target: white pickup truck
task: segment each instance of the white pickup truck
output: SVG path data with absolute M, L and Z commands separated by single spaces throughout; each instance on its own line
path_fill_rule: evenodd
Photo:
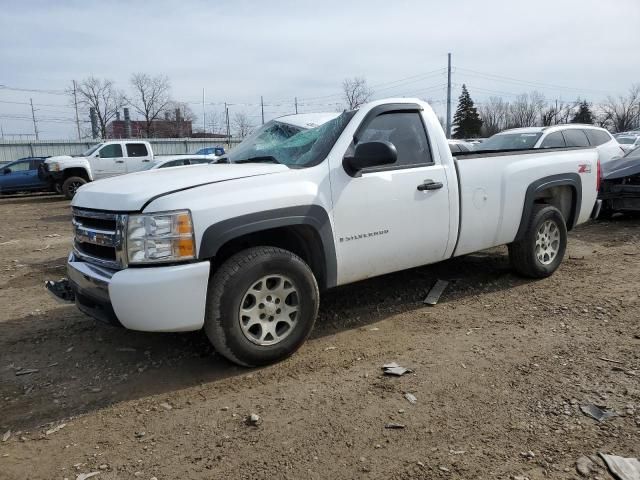
M 426 102 L 405 98 L 376 101 L 342 113 L 292 115 L 267 123 L 228 154 L 230 165 L 206 165 L 180 169 L 159 169 L 106 180 L 84 186 L 73 199 L 74 248 L 68 259 L 68 281 L 49 282 L 49 289 L 58 296 L 71 300 L 86 314 L 129 329 L 145 331 L 189 331 L 203 328 L 218 352 L 234 362 L 250 367 L 279 361 L 300 347 L 312 330 L 319 306 L 320 291 L 371 277 L 424 265 L 507 243 L 514 270 L 528 277 L 539 278 L 551 275 L 561 263 L 567 243 L 567 230 L 597 214 L 598 160 L 594 149 L 583 148 L 471 153 L 452 156 L 439 121 Z
M 150 143 L 143 141 L 106 141 L 92 147 L 81 155 L 75 156 L 66 155 L 49 157 L 40 168 L 39 175 L 41 179 L 50 181 L 56 189 L 70 199 L 74 196 L 78 188 L 88 182 L 100 179 L 142 170 L 155 159 Z

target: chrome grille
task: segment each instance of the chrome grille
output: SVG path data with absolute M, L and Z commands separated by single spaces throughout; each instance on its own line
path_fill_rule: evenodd
M 127 215 L 118 213 L 88 210 L 73 208 L 74 246 L 74 253 L 81 259 L 94 264 L 113 269 L 121 269 L 127 266 L 125 238 L 125 233 L 127 222 Z

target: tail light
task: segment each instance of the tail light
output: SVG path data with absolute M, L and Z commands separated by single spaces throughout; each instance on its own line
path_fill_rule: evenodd
M 599 192 L 600 190 L 602 176 L 601 165 L 600 159 L 597 160 L 597 164 L 596 191 Z

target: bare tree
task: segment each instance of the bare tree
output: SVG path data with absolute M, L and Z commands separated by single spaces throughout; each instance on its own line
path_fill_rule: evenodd
M 226 132 L 226 124 L 223 112 L 212 111 L 207 113 L 207 123 L 208 127 L 213 134 L 218 134 Z
M 244 138 L 251 133 L 254 127 L 251 123 L 246 113 L 242 112 L 238 112 L 233 115 L 232 125 L 236 135 L 240 138 Z
M 525 127 L 537 126 L 540 115 L 546 103 L 544 96 L 538 92 L 533 91 L 529 94 L 525 93 L 517 96 L 514 102 L 509 105 L 508 128 Z
M 147 137 L 152 137 L 154 133 L 153 123 L 166 109 L 171 102 L 170 93 L 170 83 L 168 77 L 161 75 L 152 77 L 144 73 L 137 73 L 132 75 L 130 81 L 133 92 L 132 96 L 128 99 L 128 103 L 142 116 L 145 122 L 144 132 Z
M 489 98 L 488 102 L 480 105 L 478 110 L 483 122 L 483 126 L 481 130 L 483 136 L 491 136 L 505 129 L 507 125 L 507 118 L 509 110 L 509 104 L 500 97 L 493 96 Z
M 621 132 L 633 129 L 637 126 L 640 119 L 640 84 L 635 84 L 631 86 L 627 95 L 621 95 L 616 98 L 610 96 L 600 107 L 602 113 L 602 117 L 601 121 L 608 126 L 615 132 Z
M 107 131 L 107 124 L 115 117 L 117 112 L 125 105 L 125 98 L 122 92 L 116 89 L 113 81 L 106 79 L 101 79 L 91 76 L 77 83 L 77 92 L 78 104 L 86 110 L 94 109 L 95 110 L 101 137 L 106 139 Z M 73 96 L 73 90 L 68 91 Z
M 349 110 L 352 110 L 367 102 L 373 96 L 373 92 L 367 85 L 366 79 L 362 77 L 355 77 L 351 79 L 345 79 L 342 83 L 344 99 Z

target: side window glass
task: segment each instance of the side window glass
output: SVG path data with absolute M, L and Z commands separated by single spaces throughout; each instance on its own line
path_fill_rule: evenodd
M 449 143 L 449 148 L 451 152 L 451 153 L 460 152 L 461 150 L 459 145 L 457 144 L 453 144 Z
M 30 163 L 27 159 L 27 161 L 24 161 L 18 162 L 8 166 L 8 168 L 10 168 L 12 173 L 28 171 L 30 169 L 29 167 Z
M 588 138 L 591 145 L 594 146 L 599 146 L 610 141 L 611 139 L 610 135 L 606 132 L 601 130 L 591 129 L 585 129 L 585 132 Z
M 428 164 L 433 162 L 424 126 L 418 112 L 395 112 L 380 115 L 372 120 L 358 139 L 358 143 L 373 141 L 389 141 L 396 147 L 398 155 L 396 166 Z
M 127 153 L 128 157 L 142 157 L 148 155 L 147 149 L 145 145 L 140 143 L 128 143 L 126 145 Z
M 568 147 L 586 147 L 590 146 L 587 138 L 585 134 L 582 130 L 576 129 L 568 129 L 563 131 L 564 138 Z
M 122 148 L 120 144 L 111 144 L 103 147 L 99 152 L 101 158 L 117 158 L 122 157 Z
M 559 131 L 550 134 L 544 139 L 542 143 L 540 148 L 558 148 L 566 146 L 565 140 L 562 134 L 563 133 Z

